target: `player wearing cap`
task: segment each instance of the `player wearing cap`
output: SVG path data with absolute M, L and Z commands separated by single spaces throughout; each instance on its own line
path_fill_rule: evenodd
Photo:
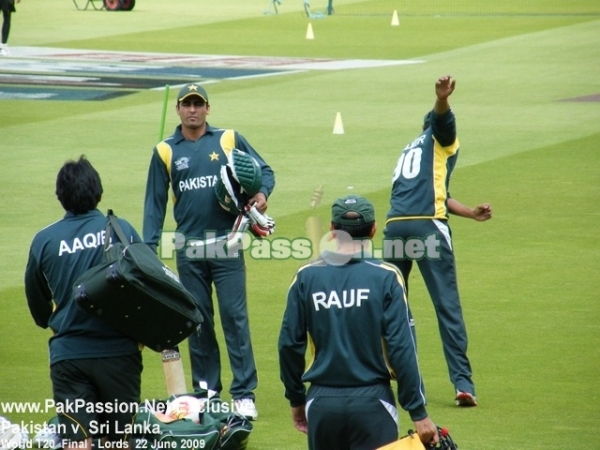
M 178 232 L 183 234 L 186 240 L 204 240 L 211 236 L 227 235 L 233 229 L 236 217 L 221 206 L 215 193 L 215 188 L 220 179 L 220 170 L 235 148 L 254 158 L 260 171 L 261 186 L 248 202 L 263 213 L 267 208 L 267 200 L 275 185 L 273 171 L 243 136 L 234 130 L 211 127 L 206 121 L 210 106 L 206 90 L 198 84 L 187 84 L 178 92 L 176 110 L 181 122 L 170 137 L 157 144 L 153 151 L 148 174 L 145 199 L 143 231 L 144 241 L 156 250 L 161 236 L 166 212 L 169 186 L 172 190 L 173 210 Z M 189 337 L 193 385 L 198 390 L 200 382 L 207 382 L 208 389 L 218 392 L 222 391 L 220 353 L 214 327 L 214 311 L 212 297 L 213 283 L 216 290 L 218 306 L 233 376 L 230 391 L 238 412 L 252 419 L 257 419 L 254 390 L 257 385 L 257 373 L 251 344 L 246 299 L 246 273 L 243 253 L 225 254 L 219 251 L 190 259 L 184 248 L 177 252 L 177 267 L 181 281 L 194 295 L 205 319 L 200 332 Z
M 424 443 L 438 443 L 438 437 L 435 425 L 427 416 L 416 352 L 401 273 L 395 266 L 370 258 L 368 245 L 376 230 L 374 206 L 364 197 L 353 195 L 336 200 L 332 207 L 331 229 L 337 245 L 336 251 L 324 251 L 319 259 L 300 268 L 291 283 L 279 338 L 280 373 L 292 411 L 292 418 L 297 429 L 308 434 L 309 450 L 374 449 L 398 439 L 398 415 L 390 380 L 395 377 L 398 383 L 398 401 L 414 422 L 415 429 Z M 307 370 L 304 353 L 309 345 L 312 353 L 312 361 Z M 309 390 L 305 390 L 305 382 L 310 383 Z
M 458 157 L 459 143 L 457 138 L 455 118 L 448 101 L 455 88 L 455 81 L 449 75 L 438 78 L 435 86 L 436 98 L 433 110 L 426 114 L 422 134 L 403 150 L 394 172 L 391 200 L 384 233 L 385 241 L 420 238 L 424 241 L 431 236 L 439 237 L 439 256 L 419 258 L 417 262 L 432 299 L 436 312 L 445 355 L 451 380 L 456 390 L 455 401 L 460 406 L 476 406 L 477 402 L 470 363 L 467 354 L 467 334 L 458 293 L 455 264 L 450 229 L 447 222 L 449 213 L 482 221 L 489 219 L 492 213 L 490 205 L 483 204 L 472 209 L 451 198 L 448 189 L 450 178 Z M 403 255 L 399 258 L 388 254 L 383 258 L 398 266 L 407 282 L 413 261 Z

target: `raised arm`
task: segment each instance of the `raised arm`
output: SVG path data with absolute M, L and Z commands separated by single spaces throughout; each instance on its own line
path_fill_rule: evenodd
M 435 85 L 436 100 L 434 106 L 434 110 L 436 114 L 440 115 L 444 113 L 450 109 L 448 98 L 453 92 L 455 88 L 456 82 L 450 75 L 446 75 L 439 78 Z

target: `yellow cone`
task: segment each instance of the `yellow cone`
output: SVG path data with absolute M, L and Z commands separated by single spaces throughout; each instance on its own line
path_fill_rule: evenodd
M 307 29 L 306 35 L 306 39 L 312 40 L 313 38 L 314 40 L 314 35 L 311 22 L 310 24 L 309 22 Z
M 394 10 L 392 19 L 391 24 L 391 26 L 399 26 L 399 19 L 398 15 L 397 10 Z
M 344 134 L 344 129 L 340 112 L 337 112 L 334 124 L 333 133 L 334 134 Z

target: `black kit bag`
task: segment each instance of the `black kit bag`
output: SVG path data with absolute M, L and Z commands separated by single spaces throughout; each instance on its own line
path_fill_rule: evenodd
M 99 316 L 121 332 L 157 352 L 174 347 L 198 329 L 203 319 L 201 313 L 197 310 L 192 294 L 186 290 L 175 273 L 163 263 L 147 244 L 141 242 L 130 243 L 121 228 L 117 219 L 112 210 L 108 210 L 104 250 L 104 262 L 89 269 L 76 280 L 73 288 L 74 298 L 80 307 L 92 314 Z M 119 241 L 110 244 L 113 229 Z

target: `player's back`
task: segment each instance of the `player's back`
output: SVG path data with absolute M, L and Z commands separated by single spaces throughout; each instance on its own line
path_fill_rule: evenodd
M 315 384 L 335 386 L 360 386 L 389 381 L 390 377 L 382 341 L 386 302 L 403 301 L 403 288 L 396 268 L 376 260 L 368 259 L 353 259 L 346 264 L 318 264 L 312 265 L 298 274 L 298 281 L 304 294 L 308 332 L 314 345 L 314 360 L 303 378 Z
M 433 114 L 432 124 L 415 139 L 404 148 L 399 158 L 393 174 L 390 207 L 387 218 L 426 218 L 447 219 L 446 202 L 449 180 L 455 165 L 459 147 L 459 143 L 456 134 L 455 118 L 452 112 L 448 112 L 439 116 Z

